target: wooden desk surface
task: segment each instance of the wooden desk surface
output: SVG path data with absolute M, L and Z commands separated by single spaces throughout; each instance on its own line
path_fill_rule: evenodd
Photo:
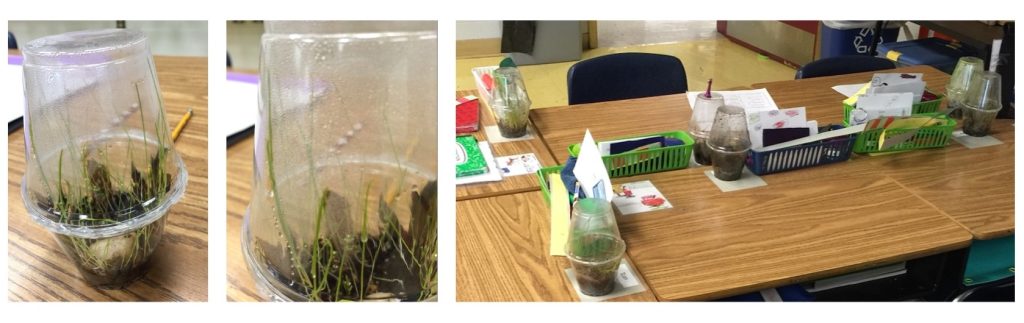
M 955 141 L 943 149 L 915 151 L 892 155 L 871 157 L 858 155 L 854 156 L 851 162 L 869 161 L 871 168 L 864 171 L 881 172 L 892 177 L 909 190 L 931 203 L 966 227 L 978 239 L 991 239 L 1014 234 L 1014 128 L 1012 120 L 995 120 L 991 134 L 1002 141 L 1003 145 L 974 149 L 968 149 Z M 819 124 L 842 122 L 842 109 L 838 104 L 844 96 L 832 90 L 830 86 L 869 81 L 873 72 L 837 76 L 756 84 L 756 88 L 767 88 L 780 107 L 806 106 L 809 118 L 819 120 Z M 895 69 L 900 72 L 923 73 L 929 89 L 940 92 L 944 91 L 950 76 L 929 66 L 915 66 Z
M 229 147 L 227 153 L 227 204 L 227 260 L 228 264 L 227 273 L 227 300 L 232 301 L 265 301 L 266 297 L 259 293 L 248 269 L 242 254 L 241 241 L 243 219 L 251 197 L 252 186 L 254 143 L 253 136 L 249 137 Z
M 498 182 L 479 183 L 456 186 L 456 199 L 461 200 L 485 197 L 529 191 L 536 191 L 540 189 L 538 181 L 532 174 L 507 177 Z M 495 157 L 532 153 L 536 155 L 542 167 L 546 167 L 558 165 L 542 139 L 538 137 L 528 140 L 497 143 L 491 142 L 492 151 Z M 477 140 L 488 141 L 487 136 L 484 130 L 484 126 L 495 126 L 496 122 L 490 109 L 481 98 L 480 107 L 481 127 L 479 131 L 473 133 Z M 475 90 L 456 91 L 456 98 L 470 95 L 479 96 Z
M 577 301 L 578 297 L 564 272 L 571 264 L 563 257 L 550 256 L 548 252 L 550 237 L 550 214 L 540 191 L 529 192 L 461 201 L 456 202 L 457 224 L 456 284 L 458 301 Z M 649 288 L 645 292 L 614 299 L 618 301 L 656 301 Z
M 559 164 L 564 164 L 568 157 L 568 147 L 581 141 L 588 128 L 596 141 L 606 140 L 615 138 L 670 131 L 686 131 L 691 112 L 685 93 L 662 96 L 538 109 L 531 110 L 530 118 Z
M 208 124 L 207 57 L 156 57 L 155 62 L 169 126 L 173 128 L 189 108 L 193 108 L 193 116 L 174 145 L 184 161 L 189 174 L 189 180 L 184 198 L 170 209 L 162 242 L 153 256 L 151 270 L 143 279 L 122 290 L 99 290 L 87 286 L 72 263 L 59 248 L 50 233 L 30 219 L 25 210 L 20 193 L 20 183 L 25 170 L 24 141 L 23 129 L 8 135 L 9 163 L 8 193 L 9 213 L 8 223 L 9 242 L 9 300 L 17 301 L 207 301 L 207 221 L 207 128 Z
M 614 180 L 616 184 L 649 179 L 674 206 L 670 209 L 619 217 L 619 224 L 630 255 L 659 300 L 708 300 L 821 278 L 966 247 L 970 244 L 971 234 L 888 176 L 865 174 L 853 174 L 822 180 L 799 172 L 781 173 L 764 187 L 725 193 L 720 192 L 703 173 L 707 168 L 698 168 Z M 806 169 L 812 175 L 823 175 L 829 172 L 828 167 Z M 797 174 L 810 179 L 787 178 L 786 174 Z

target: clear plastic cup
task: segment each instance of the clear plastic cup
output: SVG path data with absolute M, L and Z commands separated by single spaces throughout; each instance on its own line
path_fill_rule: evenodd
M 528 132 L 529 114 L 531 103 L 524 84 L 523 79 L 518 69 L 513 67 L 503 67 L 493 71 L 494 87 L 492 99 L 490 103 L 500 134 L 506 138 L 518 138 L 524 136 Z
M 966 56 L 959 59 L 954 71 L 949 81 L 946 86 L 947 109 L 962 108 L 962 101 L 965 99 L 967 91 L 971 84 L 977 81 L 984 70 L 984 65 L 982 60 L 977 57 Z M 962 117 L 963 111 L 958 110 L 950 113 L 950 116 L 958 119 Z
M 616 273 L 626 248 L 625 242 L 621 239 L 615 216 L 610 203 L 604 199 L 586 198 L 578 201 L 574 204 L 573 213 L 570 225 L 569 239 L 566 246 L 566 254 L 575 273 L 575 277 L 582 293 L 589 296 L 600 296 L 609 294 L 614 290 Z
M 745 111 L 742 107 L 725 105 L 720 107 L 717 111 L 712 130 L 706 145 L 710 152 L 715 177 L 724 181 L 731 181 L 738 180 L 741 176 L 751 144 L 748 131 Z
M 710 156 L 710 152 L 707 148 L 705 142 L 710 134 L 718 108 L 724 105 L 724 98 L 720 93 L 712 92 L 709 98 L 703 93 L 697 96 L 689 124 L 689 132 L 695 140 L 694 146 L 694 160 L 701 165 L 711 165 L 712 161 Z
M 963 106 L 963 130 L 965 134 L 979 137 L 988 135 L 991 124 L 996 117 L 998 113 L 1002 108 L 1001 97 L 1001 76 L 995 72 L 983 72 L 977 80 L 971 86 L 962 102 Z
M 255 130 L 254 189 L 242 231 L 243 254 L 258 286 L 269 299 L 293 301 L 415 301 L 436 299 L 437 289 L 437 28 L 434 22 L 344 22 L 268 22 L 262 39 L 259 119 Z
M 22 197 L 28 212 L 34 221 L 51 231 L 64 252 L 71 258 L 88 284 L 105 289 L 123 288 L 146 273 L 152 255 L 161 240 L 167 211 L 183 196 L 188 177 L 182 161 L 174 149 L 164 111 L 147 38 L 139 31 L 119 29 L 74 32 L 44 37 L 29 42 L 23 48 L 24 62 L 26 173 L 22 180 Z

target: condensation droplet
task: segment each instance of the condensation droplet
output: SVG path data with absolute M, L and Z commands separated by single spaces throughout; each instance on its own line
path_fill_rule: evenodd
M 356 130 L 361 130 L 363 128 L 363 124 L 360 122 L 358 122 L 352 127 Z

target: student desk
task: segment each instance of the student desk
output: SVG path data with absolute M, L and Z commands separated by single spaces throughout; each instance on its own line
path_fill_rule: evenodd
M 243 221 L 252 193 L 254 144 L 253 135 L 248 137 L 228 147 L 226 160 L 227 168 L 226 194 L 227 224 L 227 300 L 232 301 L 267 301 L 267 296 L 260 293 L 257 289 L 243 257 L 241 245 L 241 240 Z
M 509 176 L 498 182 L 475 183 L 456 186 L 456 199 L 461 200 L 539 190 L 539 186 L 535 176 L 529 175 Z M 557 166 L 556 161 L 540 137 L 536 133 L 534 139 L 498 143 L 490 142 L 492 153 L 496 157 L 532 153 L 536 155 L 542 167 Z M 488 141 L 484 127 L 496 125 L 492 112 L 481 97 L 479 101 L 480 115 L 480 129 L 472 134 L 479 141 Z M 475 90 L 456 91 L 456 98 L 472 95 L 479 97 Z
M 564 271 L 571 266 L 566 258 L 549 255 L 550 227 L 550 213 L 540 190 L 456 202 L 457 223 L 456 284 L 458 301 L 577 301 L 578 297 Z M 613 300 L 630 301 L 656 301 L 649 288 L 644 292 L 625 296 Z M 639 280 L 643 281 L 634 265 L 634 272 Z
M 850 163 L 865 161 L 871 164 L 871 171 L 883 173 L 892 177 L 909 190 L 934 205 L 969 230 L 976 239 L 985 240 L 1011 235 L 1014 231 L 1014 131 L 1013 120 L 997 119 L 989 132 L 992 136 L 1002 141 L 1002 145 L 973 149 L 969 149 L 955 142 L 942 149 L 916 151 L 886 156 L 871 157 L 856 155 Z M 837 122 L 842 119 L 840 101 L 844 96 L 832 90 L 830 86 L 869 81 L 873 72 L 789 81 L 754 84 L 754 88 L 767 88 L 780 107 L 806 106 L 810 118 L 817 118 L 820 125 L 822 121 Z M 894 70 L 909 73 L 923 73 L 929 89 L 943 93 L 950 76 L 930 66 L 912 66 Z
M 170 208 L 162 241 L 153 256 L 151 270 L 145 277 L 122 290 L 99 290 L 86 285 L 74 265 L 60 249 L 49 231 L 38 225 L 27 215 L 21 196 L 21 182 L 25 169 L 24 128 L 8 135 L 9 182 L 8 187 L 9 215 L 8 219 L 9 247 L 9 300 L 17 301 L 207 301 L 207 241 L 207 189 L 208 185 L 207 172 L 207 57 L 169 57 L 155 56 L 155 63 L 168 125 L 172 129 L 184 115 L 189 107 L 193 109 L 193 116 L 173 146 L 185 162 L 189 177 L 185 195 L 178 203 Z
M 670 209 L 619 217 L 620 230 L 628 246 L 627 251 L 659 300 L 709 300 L 832 276 L 963 248 L 970 244 L 971 235 L 928 203 L 904 189 L 891 177 L 869 174 L 836 174 L 837 167 L 822 166 L 803 170 L 804 174 L 795 171 L 765 177 L 768 186 L 726 193 L 722 193 L 704 174 L 708 167 L 681 170 L 612 180 L 617 184 L 649 179 L 674 206 Z M 802 175 L 807 178 L 785 178 L 791 174 Z
M 946 148 L 872 157 L 856 155 L 848 162 L 762 176 L 769 186 L 722 194 L 703 174 L 707 167 L 702 167 L 612 180 L 617 184 L 650 179 L 676 208 L 619 218 L 630 256 L 659 300 L 709 300 L 797 282 L 812 280 L 968 247 L 972 237 L 1005 235 L 1013 232 L 1013 131 L 1011 123 L 999 119 L 992 131 L 1005 145 L 969 150 L 954 141 Z M 684 94 L 533 110 L 530 117 L 560 163 L 568 157 L 564 147 L 579 141 L 588 127 L 597 140 L 671 130 L 685 130 L 691 113 Z M 873 72 L 839 76 L 758 84 L 752 88 L 767 88 L 780 108 L 806 106 L 809 119 L 817 119 L 820 125 L 842 122 L 842 95 L 831 89 L 834 85 L 868 82 Z M 923 72 L 931 90 L 942 92 L 949 76 L 928 66 L 898 68 L 894 72 Z M 958 201 L 952 197 L 963 195 L 974 197 Z M 942 176 L 924 175 L 936 171 Z

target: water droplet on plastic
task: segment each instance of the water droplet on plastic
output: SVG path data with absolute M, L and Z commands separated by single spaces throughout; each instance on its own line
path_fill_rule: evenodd
M 354 131 L 350 130 L 345 134 L 349 137 L 355 136 L 354 135 Z
M 360 122 L 358 122 L 352 127 L 356 130 L 361 130 L 363 128 L 363 124 Z
M 344 145 L 348 143 L 348 140 L 345 138 L 341 138 L 337 140 L 337 145 L 340 146 Z

